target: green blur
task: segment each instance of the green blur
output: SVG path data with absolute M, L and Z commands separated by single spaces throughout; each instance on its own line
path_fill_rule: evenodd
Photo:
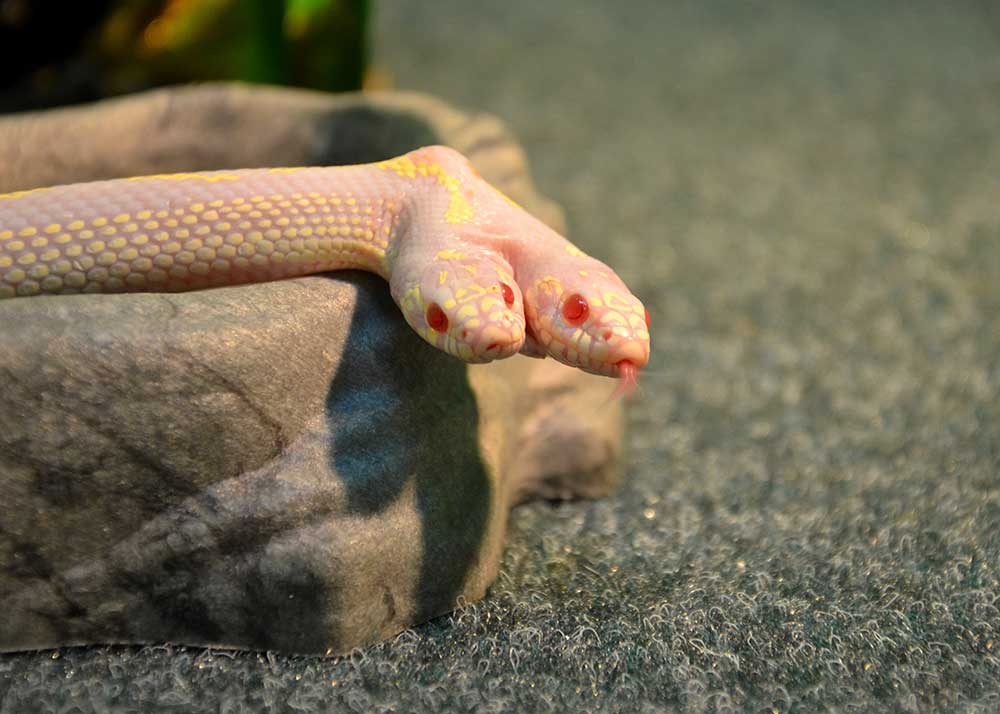
M 23 0 L 5 3 L 14 10 L 0 14 L 0 65 L 6 68 L 0 80 L 0 111 L 37 108 L 112 96 L 162 85 L 196 81 L 231 80 L 311 88 L 326 91 L 350 91 L 362 88 L 368 61 L 368 30 L 372 4 L 366 0 L 101 0 L 85 3 L 64 3 L 51 0 Z

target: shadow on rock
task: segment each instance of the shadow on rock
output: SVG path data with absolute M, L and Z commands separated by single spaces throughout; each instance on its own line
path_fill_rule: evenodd
M 486 534 L 493 496 L 486 466 L 479 453 L 478 410 L 464 364 L 427 347 L 411 330 L 367 330 L 364 326 L 398 320 L 400 314 L 382 285 L 373 285 L 354 312 L 343 359 L 328 393 L 326 411 L 332 438 L 330 470 L 341 478 L 346 488 L 347 511 L 366 518 L 382 515 L 409 487 L 413 488 L 421 541 L 419 572 L 413 593 L 414 618 L 419 622 L 452 608 L 477 560 Z M 401 531 L 391 519 L 381 523 L 388 537 Z M 360 282 L 372 282 L 369 276 L 359 276 Z

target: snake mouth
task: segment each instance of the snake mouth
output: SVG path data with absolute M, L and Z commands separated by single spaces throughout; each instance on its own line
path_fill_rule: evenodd
M 609 377 L 625 379 L 634 384 L 641 370 L 648 361 L 649 353 L 648 346 L 638 341 L 629 341 L 622 344 L 616 345 L 606 361 L 590 361 L 589 371 Z
M 513 339 L 507 340 L 495 340 L 490 342 L 482 351 L 478 353 L 476 361 L 483 362 L 488 362 L 512 356 L 520 351 L 523 340 Z
M 592 361 L 589 365 L 573 364 L 570 365 L 589 373 L 602 376 L 625 380 L 631 384 L 636 384 L 642 368 L 637 362 L 627 358 L 612 362 L 600 362 Z
M 488 325 L 477 331 L 462 329 L 461 338 L 472 349 L 472 358 L 466 357 L 466 361 L 478 363 L 484 363 L 509 357 L 519 352 L 524 341 L 523 332 L 515 325 Z
M 583 368 L 587 371 L 600 375 L 619 379 L 618 383 L 611 396 L 612 400 L 620 398 L 634 396 L 638 389 L 641 367 L 631 359 L 625 358 L 613 363 L 609 362 L 596 365 L 592 364 L 590 368 Z

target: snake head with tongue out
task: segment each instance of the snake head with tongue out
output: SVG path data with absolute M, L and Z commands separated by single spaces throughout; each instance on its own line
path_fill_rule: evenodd
M 413 223 L 406 243 L 400 242 L 392 283 L 410 324 L 434 345 L 470 361 L 488 361 L 520 352 L 535 357 L 549 357 L 591 373 L 620 378 L 623 391 L 630 391 L 650 356 L 649 313 L 609 266 L 589 256 L 486 182 L 463 156 L 446 147 L 426 147 L 408 155 L 416 169 L 437 177 L 440 188 L 428 185 L 428 190 L 412 198 Z M 405 294 L 421 296 L 419 300 L 400 301 Z
M 604 264 L 582 253 L 567 243 L 573 254 L 532 274 L 520 275 L 524 295 L 526 326 L 526 345 L 523 351 L 532 356 L 550 356 L 561 362 L 595 374 L 620 378 L 623 385 L 634 386 L 638 373 L 648 362 L 650 350 L 649 315 L 641 302 L 629 292 L 622 281 Z

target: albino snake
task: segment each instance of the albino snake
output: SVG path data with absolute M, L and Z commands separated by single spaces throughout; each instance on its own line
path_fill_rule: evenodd
M 149 176 L 52 187 L 0 195 L 0 298 L 97 292 L 178 291 L 264 281 L 340 269 L 359 269 L 381 274 L 410 326 L 428 343 L 467 362 L 485 362 L 519 353 L 546 356 L 593 373 L 622 378 L 622 386 L 632 385 L 649 356 L 649 314 L 609 267 L 586 254 L 490 186 L 459 152 L 433 145 L 384 162 L 357 166 L 235 170 Z

